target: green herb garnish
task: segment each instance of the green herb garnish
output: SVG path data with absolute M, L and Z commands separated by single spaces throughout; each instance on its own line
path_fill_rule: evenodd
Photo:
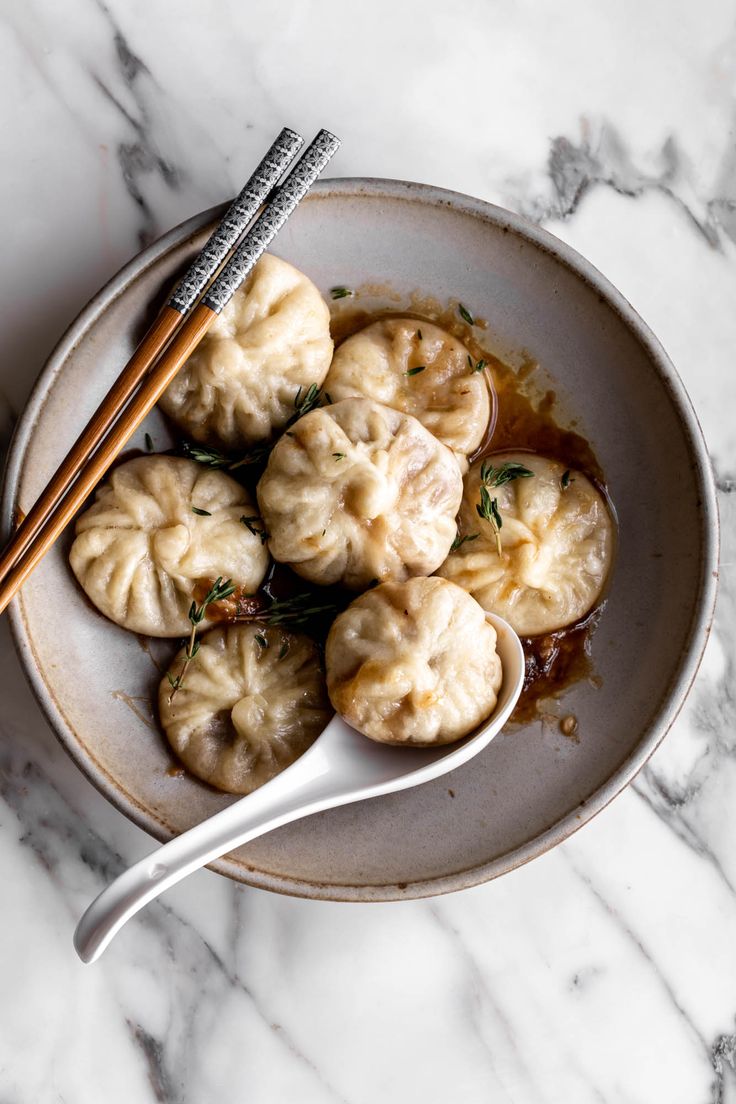
M 173 699 L 176 693 L 182 687 L 188 667 L 199 651 L 200 643 L 196 638 L 198 628 L 205 617 L 208 607 L 212 604 L 223 600 L 232 595 L 237 588 L 229 578 L 225 583 L 219 576 L 215 583 L 199 606 L 193 601 L 189 610 L 188 617 L 192 627 L 189 639 L 185 648 L 185 658 L 181 670 L 177 676 L 173 676 L 171 672 L 167 672 L 167 678 L 172 689 L 169 698 L 170 703 Z
M 426 369 L 426 366 L 417 366 L 406 371 L 405 374 L 409 377 L 416 375 L 422 372 Z
M 294 401 L 295 412 L 286 424 L 290 425 L 308 412 L 320 405 L 321 397 L 321 392 L 317 384 L 312 383 L 302 396 L 302 387 L 298 388 Z
M 271 443 L 253 447 L 238 460 L 229 462 L 227 466 L 229 471 L 234 471 L 242 467 L 264 463 L 270 454 L 272 446 Z
M 192 512 L 199 516 L 204 516 L 208 517 L 212 516 L 210 512 L 206 510 L 193 506 L 192 507 Z
M 347 297 L 352 297 L 354 293 L 352 290 L 342 286 L 338 286 L 330 289 L 330 293 L 333 300 L 341 299 Z
M 182 451 L 186 457 L 206 466 L 217 468 L 230 467 L 232 460 L 217 450 L 184 442 L 182 445 Z
M 270 446 L 256 446 L 239 459 L 234 459 L 215 449 L 183 442 L 182 451 L 186 457 L 206 466 L 219 469 L 235 470 L 243 466 L 260 462 L 270 451 Z
M 450 548 L 450 552 L 454 551 L 461 547 L 465 543 L 474 541 L 479 537 L 480 533 L 475 533 L 462 536 L 458 533 L 455 538 Z
M 267 460 L 272 448 L 272 443 L 255 446 L 238 459 L 233 459 L 216 449 L 184 442 L 182 446 L 182 452 L 188 458 L 209 467 L 234 471 L 242 467 L 261 464 Z M 305 414 L 319 406 L 324 402 L 331 403 L 331 398 L 313 383 L 303 393 L 303 388 L 299 387 L 294 398 L 294 413 L 287 419 L 285 436 L 294 436 L 288 432 L 288 427 L 292 425 Z
M 478 515 L 490 524 L 494 533 L 498 555 L 502 555 L 502 546 L 500 533 L 503 523 L 498 506 L 498 500 L 490 495 L 489 488 L 498 488 L 516 479 L 533 477 L 535 473 L 516 461 L 503 462 L 498 468 L 493 466 L 491 459 L 483 460 L 481 467 L 480 503 L 476 507 Z
M 262 544 L 265 544 L 270 535 L 265 529 L 261 518 L 257 515 L 251 516 L 242 515 L 240 518 L 241 523 L 247 528 L 250 533 L 260 538 Z
M 416 331 L 416 335 L 419 341 L 423 340 L 421 328 Z
M 528 478 L 534 476 L 534 472 L 517 462 L 512 461 L 504 462 L 496 469 L 490 459 L 485 459 L 481 466 L 481 482 L 489 487 L 499 487 L 518 478 Z
M 570 483 L 570 469 L 566 469 L 562 475 L 560 480 L 562 489 L 567 489 Z
M 336 452 L 332 453 L 333 458 L 337 461 L 341 460 L 346 457 L 344 456 L 347 454 L 340 452 Z
M 480 372 L 486 367 L 487 363 L 484 359 L 479 359 L 471 368 L 471 373 L 475 373 Z
M 254 637 L 255 641 L 261 649 L 265 649 L 268 647 L 268 643 L 266 637 L 258 632 Z
M 476 505 L 476 510 L 480 518 L 487 521 L 491 526 L 494 533 L 498 555 L 501 556 L 502 552 L 502 547 L 500 533 L 503 523 L 498 507 L 497 498 L 492 498 L 485 484 L 481 484 L 480 489 L 480 503 Z
M 284 641 L 281 646 L 278 656 L 279 661 L 284 659 L 288 653 L 289 649 L 289 641 Z
M 148 452 L 154 452 L 154 444 L 151 436 L 149 433 L 145 433 L 144 439 L 146 448 Z
M 458 311 L 462 319 L 468 324 L 472 326 L 475 325 L 475 321 L 473 317 L 467 309 L 462 303 L 458 303 Z
M 320 603 L 311 592 L 303 592 L 284 599 L 271 599 L 269 605 L 262 609 L 238 618 L 238 620 L 263 622 L 269 625 L 278 625 L 287 623 L 293 625 L 305 624 L 313 616 L 337 612 L 337 607 L 335 603 Z

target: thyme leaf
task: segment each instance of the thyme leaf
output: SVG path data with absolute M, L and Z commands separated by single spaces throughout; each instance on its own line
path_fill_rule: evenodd
M 485 459 L 481 466 L 481 482 L 489 487 L 500 487 L 507 483 L 519 478 L 528 478 L 534 476 L 534 472 L 517 462 L 513 461 L 504 462 L 496 469 L 490 459 Z
M 458 532 L 450 548 L 450 552 L 457 550 L 465 543 L 471 542 L 475 540 L 479 537 L 480 533 L 475 533 L 461 536 Z
M 561 486 L 563 490 L 567 489 L 570 483 L 570 470 L 568 469 L 563 472 L 560 480 Z
M 206 510 L 193 506 L 192 507 L 192 512 L 199 516 L 204 516 L 208 517 L 212 516 L 210 512 Z
M 230 579 L 223 583 L 222 576 L 218 578 L 199 606 L 193 599 L 189 610 L 188 618 L 192 626 L 189 639 L 185 647 L 184 662 L 178 675 L 174 676 L 171 672 L 167 672 L 167 678 L 172 689 L 168 700 L 171 702 L 178 690 L 182 688 L 189 665 L 196 656 L 200 648 L 200 642 L 195 638 L 198 628 L 204 619 L 209 605 L 223 600 L 231 595 L 237 589 Z
M 502 553 L 502 548 L 500 532 L 503 522 L 498 507 L 498 503 L 496 498 L 492 498 L 486 485 L 483 482 L 480 487 L 480 503 L 476 505 L 476 510 L 480 518 L 487 521 L 490 524 L 495 537 L 497 552 L 500 557 Z
M 490 495 L 489 489 L 498 488 L 516 479 L 533 477 L 535 473 L 516 461 L 505 462 L 496 467 L 489 458 L 482 462 L 480 474 L 481 481 L 480 490 L 480 503 L 476 506 L 477 514 L 491 525 L 495 538 L 498 555 L 502 555 L 502 547 L 500 531 L 503 525 L 503 521 L 498 506 L 498 500 Z
M 240 518 L 241 523 L 247 528 L 250 533 L 260 538 L 262 544 L 265 544 L 270 535 L 266 530 L 261 518 L 257 515 L 251 516 L 242 515 Z
M 419 366 L 406 370 L 405 374 L 409 377 L 416 375 L 426 370 L 426 366 Z
M 330 289 L 330 293 L 333 300 L 338 300 L 347 297 L 352 297 L 354 293 L 351 289 L 343 286 L 337 286 Z
M 283 599 L 271 599 L 267 606 L 238 618 L 242 621 L 260 622 L 270 625 L 288 624 L 293 625 L 301 625 L 309 621 L 314 616 L 337 612 L 337 605 L 333 602 L 321 602 L 311 592 L 302 592 Z
M 458 311 L 462 319 L 468 324 L 472 326 L 476 324 L 474 318 L 464 305 L 460 302 L 458 305 Z
M 215 448 L 184 442 L 181 447 L 184 456 L 205 466 L 235 472 L 238 468 L 265 463 L 274 444 L 270 443 L 254 446 L 238 459 L 230 457 Z M 312 383 L 305 391 L 301 386 L 297 390 L 294 401 L 294 411 L 287 421 L 285 427 L 286 435 L 291 436 L 287 429 L 305 414 L 321 405 L 331 403 L 331 397 L 325 392 L 323 393 L 316 383 Z
M 229 467 L 232 462 L 227 456 L 217 450 L 184 442 L 182 445 L 182 451 L 186 457 L 206 466 L 217 468 Z

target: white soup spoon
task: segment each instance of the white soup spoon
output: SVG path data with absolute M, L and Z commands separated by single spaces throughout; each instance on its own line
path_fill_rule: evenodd
M 263 786 L 165 844 L 124 872 L 92 902 L 81 918 L 74 935 L 74 946 L 83 962 L 95 962 L 119 930 L 142 907 L 194 871 L 251 840 L 292 821 L 334 807 L 407 789 L 434 779 L 462 765 L 482 751 L 507 722 L 522 689 L 525 663 L 521 644 L 514 630 L 501 617 L 486 613 L 497 634 L 497 649 L 502 665 L 502 683 L 494 711 L 474 734 L 455 744 L 423 748 L 398 747 L 374 742 L 355 730 L 336 714 L 311 747 L 294 763 Z

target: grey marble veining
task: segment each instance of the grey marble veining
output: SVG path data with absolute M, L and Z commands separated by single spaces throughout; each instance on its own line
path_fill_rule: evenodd
M 5 624 L 0 625 L 0 867 L 3 877 L 0 953 L 0 1100 L 5 1104 L 139 1104 L 390 1102 L 724 1104 L 736 1099 L 736 482 L 736 310 L 736 156 L 734 152 L 736 37 L 732 6 L 717 0 L 629 5 L 574 0 L 569 6 L 409 3 L 345 7 L 283 0 L 274 8 L 224 3 L 208 13 L 189 0 L 175 6 L 39 0 L 0 12 L 3 92 L 0 115 L 5 155 L 0 191 L 7 218 L 1 276 L 0 447 L 4 446 L 47 352 L 86 299 L 140 247 L 191 213 L 231 196 L 284 122 L 309 135 L 326 125 L 345 140 L 333 172 L 426 180 L 502 203 L 544 223 L 594 261 L 638 308 L 669 350 L 699 411 L 717 472 L 723 533 L 721 586 L 716 623 L 695 688 L 671 734 L 632 786 L 580 834 L 533 864 L 492 884 L 451 897 L 386 906 L 334 905 L 259 894 L 202 871 L 144 912 L 97 967 L 83 968 L 70 951 L 73 923 L 90 898 L 149 843 L 95 792 L 57 745 L 24 683 Z

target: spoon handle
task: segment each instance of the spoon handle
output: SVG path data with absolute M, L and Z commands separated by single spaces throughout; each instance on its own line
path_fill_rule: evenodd
M 74 946 L 80 958 L 88 964 L 96 960 L 127 921 L 149 902 L 199 868 L 255 838 L 289 822 L 351 799 L 338 782 L 329 753 L 330 740 L 324 737 L 339 738 L 341 719 L 335 716 L 309 751 L 288 768 L 263 786 L 165 844 L 127 870 L 98 895 L 82 916 L 74 933 Z

